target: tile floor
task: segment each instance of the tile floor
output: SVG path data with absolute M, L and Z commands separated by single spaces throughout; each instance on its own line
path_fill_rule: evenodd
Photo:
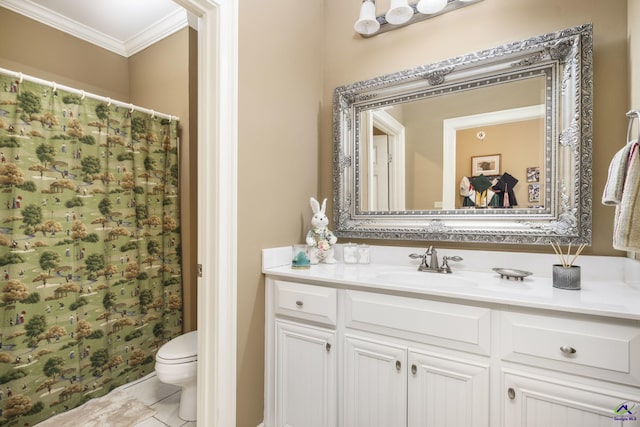
M 121 387 L 121 389 L 133 396 L 156 411 L 155 416 L 131 427 L 195 427 L 197 422 L 186 422 L 178 417 L 178 410 L 180 394 L 180 388 L 176 386 L 165 384 L 159 381 L 154 373 L 151 373 L 137 381 L 132 382 Z

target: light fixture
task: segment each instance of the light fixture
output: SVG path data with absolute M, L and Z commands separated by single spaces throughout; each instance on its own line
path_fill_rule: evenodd
M 354 25 L 354 29 L 364 37 L 369 37 L 399 28 L 455 10 L 476 3 L 483 1 L 481 0 L 420 0 L 415 3 L 409 4 L 409 0 L 391 0 L 389 9 L 385 15 L 376 16 L 376 9 L 375 0 L 362 0 L 359 18 Z
M 436 13 L 440 11 L 446 7 L 448 2 L 447 0 L 420 0 L 417 4 L 417 9 L 419 13 L 426 14 L 432 14 Z
M 408 5 L 408 0 L 391 0 L 390 8 L 387 12 L 385 16 L 386 21 L 391 24 L 398 25 L 405 23 L 411 19 L 414 13 L 414 11 L 412 7 Z
M 380 28 L 380 24 L 376 18 L 375 4 L 375 0 L 363 0 L 361 7 L 359 18 L 356 22 L 354 26 L 355 31 L 363 35 L 370 35 L 376 33 Z

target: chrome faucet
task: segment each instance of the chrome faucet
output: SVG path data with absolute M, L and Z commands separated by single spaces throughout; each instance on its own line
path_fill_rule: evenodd
M 429 267 L 433 268 L 438 268 L 439 263 L 438 261 L 437 250 L 432 246 L 430 246 L 425 254 L 425 255 L 430 257 Z
M 409 257 L 413 259 L 420 259 L 422 260 L 418 268 L 419 271 L 428 272 L 447 273 L 451 273 L 452 271 L 448 263 L 451 261 L 458 262 L 463 260 L 463 258 L 458 256 L 443 256 L 443 260 L 442 265 L 439 265 L 437 251 L 433 246 L 429 246 L 429 247 L 424 254 L 410 254 Z

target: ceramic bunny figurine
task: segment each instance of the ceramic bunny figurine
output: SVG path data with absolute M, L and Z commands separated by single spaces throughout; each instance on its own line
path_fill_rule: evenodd
M 311 264 L 317 264 L 320 262 L 331 264 L 336 263 L 334 256 L 334 250 L 332 247 L 337 241 L 336 236 L 327 228 L 329 221 L 325 213 L 327 199 L 325 197 L 321 208 L 316 198 L 310 197 L 310 204 L 314 214 L 311 220 L 312 227 L 308 232 L 306 238 L 306 242 L 309 248 L 309 256 Z

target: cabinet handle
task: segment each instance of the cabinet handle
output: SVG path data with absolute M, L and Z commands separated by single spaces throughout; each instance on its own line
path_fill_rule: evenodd
M 415 375 L 417 374 L 417 366 L 414 364 L 412 364 L 411 369 L 412 374 Z
M 331 344 L 327 342 L 325 346 L 326 347 L 326 351 L 329 352 L 331 349 Z
M 303 307 L 303 301 L 297 300 L 296 303 L 297 306 L 299 307 Z
M 578 351 L 576 349 L 570 346 L 561 346 L 560 349 L 560 351 L 568 355 L 570 354 L 574 354 Z
M 514 400 L 516 396 L 515 390 L 514 389 L 510 387 L 509 389 L 508 387 L 508 397 L 510 400 Z
M 398 360 L 397 359 L 395 366 L 397 371 L 400 371 L 401 369 L 401 362 Z

